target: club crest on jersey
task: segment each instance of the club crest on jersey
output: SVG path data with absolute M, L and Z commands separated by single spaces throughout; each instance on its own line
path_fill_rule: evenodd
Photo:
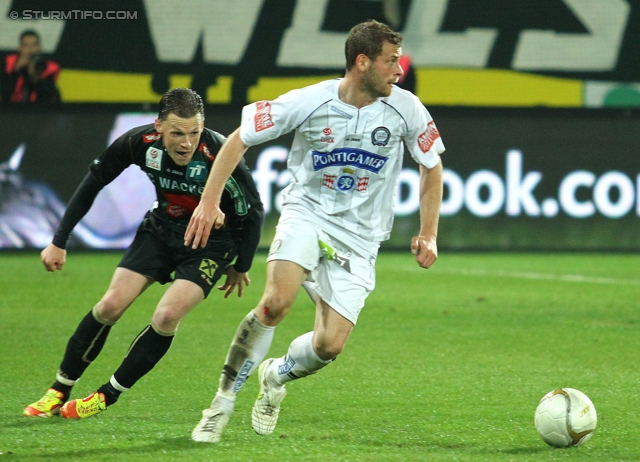
M 162 150 L 154 147 L 149 147 L 146 153 L 145 164 L 148 168 L 160 171 L 161 167 L 163 152 Z
M 335 166 L 349 166 L 367 170 L 375 173 L 379 173 L 380 169 L 385 165 L 388 159 L 386 157 L 372 153 L 362 149 L 347 147 L 332 150 L 329 152 L 324 152 L 312 151 L 313 166 L 315 171 L 325 168 Z
M 332 189 L 341 194 L 348 194 L 354 191 L 366 191 L 368 187 L 369 177 L 364 177 L 360 178 L 356 176 L 353 169 L 348 168 L 344 168 L 339 175 L 333 175 L 323 174 L 323 186 Z
M 371 136 L 371 141 L 374 146 L 386 146 L 388 143 L 391 135 L 389 130 L 385 127 L 377 127 L 372 131 Z

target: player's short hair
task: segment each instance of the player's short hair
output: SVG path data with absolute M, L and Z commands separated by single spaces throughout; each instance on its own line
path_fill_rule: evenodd
M 346 41 L 345 47 L 346 68 L 348 72 L 355 64 L 358 55 L 364 54 L 371 59 L 374 60 L 382 53 L 382 49 L 385 42 L 391 43 L 393 45 L 401 45 L 403 37 L 400 33 L 394 31 L 385 24 L 379 22 L 374 20 L 371 20 L 358 24 L 352 28 Z
M 187 88 L 175 88 L 166 92 L 162 97 L 159 104 L 159 108 L 158 119 L 162 121 L 166 120 L 168 115 L 172 113 L 181 118 L 187 119 L 195 116 L 200 113 L 204 119 L 204 105 L 202 99 L 199 94 L 192 90 Z
M 19 39 L 20 43 L 21 43 L 24 38 L 27 37 L 31 36 L 36 38 L 39 43 L 40 41 L 40 36 L 37 31 L 36 31 L 32 29 L 25 29 L 20 35 Z

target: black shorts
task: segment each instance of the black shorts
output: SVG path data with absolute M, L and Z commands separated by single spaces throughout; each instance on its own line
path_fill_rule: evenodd
M 205 248 L 194 249 L 184 245 L 184 230 L 170 228 L 149 212 L 138 229 L 134 240 L 118 265 L 119 266 L 149 277 L 162 284 L 171 282 L 175 279 L 183 279 L 191 281 L 201 287 L 206 298 L 213 287 L 223 274 L 225 270 L 235 257 L 237 252 L 233 240 L 224 231 L 212 230 L 213 238 L 210 238 Z

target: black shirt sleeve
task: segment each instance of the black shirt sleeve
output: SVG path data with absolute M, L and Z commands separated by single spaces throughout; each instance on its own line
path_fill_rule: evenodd
M 67 242 L 72 231 L 79 221 L 84 217 L 91 207 L 96 197 L 104 185 L 99 182 L 90 171 L 88 172 L 75 191 L 67 206 L 61 221 L 54 235 L 52 243 L 56 246 L 62 249 L 66 248 Z
M 241 273 L 247 272 L 251 267 L 260 239 L 264 220 L 264 211 L 257 209 L 253 209 L 243 221 L 242 227 L 239 231 L 240 236 L 239 243 L 238 256 L 233 266 L 235 270 Z
M 97 158 L 91 164 L 88 172 L 77 188 L 69 202 L 62 219 L 54 235 L 52 243 L 60 248 L 65 248 L 70 235 L 74 228 L 90 209 L 97 195 L 103 187 L 112 181 L 127 167 L 132 163 L 131 134 L 143 127 L 139 127 L 124 134 L 117 139 Z

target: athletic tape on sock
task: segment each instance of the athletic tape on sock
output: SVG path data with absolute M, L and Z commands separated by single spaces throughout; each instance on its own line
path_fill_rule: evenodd
M 250 312 L 241 322 L 235 334 L 225 361 L 225 365 L 220 380 L 218 392 L 224 397 L 238 392 L 251 374 L 265 357 L 270 347 L 273 338 L 275 327 L 262 324 L 254 313 Z

